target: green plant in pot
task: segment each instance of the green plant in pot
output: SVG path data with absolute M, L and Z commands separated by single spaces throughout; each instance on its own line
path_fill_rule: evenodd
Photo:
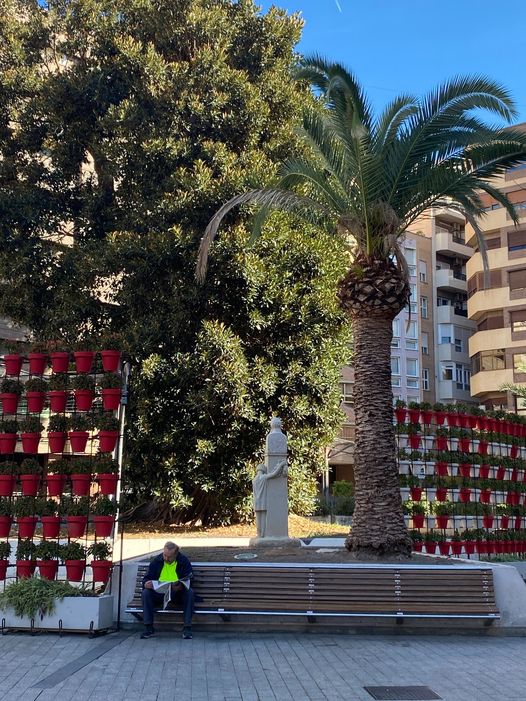
M 71 431 L 90 431 L 93 427 L 93 423 L 91 417 L 87 416 L 84 414 L 75 414 L 68 419 L 68 429 Z
M 70 474 L 71 470 L 70 468 L 72 461 L 65 458 L 60 459 L 51 461 L 48 462 L 47 469 L 48 474 L 55 475 L 65 475 Z
M 60 558 L 65 562 L 68 560 L 85 560 L 87 549 L 79 543 L 74 541 L 72 541 L 68 543 L 60 546 Z
M 93 558 L 95 560 L 99 561 L 110 560 L 112 555 L 112 549 L 109 543 L 105 541 L 98 541 L 89 546 L 88 552 Z
M 33 458 L 27 458 L 22 461 L 19 469 L 19 473 L 23 475 L 31 474 L 36 475 L 41 474 L 42 470 L 41 466 L 37 459 Z
M 0 434 L 16 434 L 19 429 L 19 425 L 16 419 L 4 419 L 0 421 Z
M 98 381 L 98 384 L 101 389 L 120 389 L 122 385 L 122 379 L 120 375 L 116 373 L 109 372 L 102 375 Z
M 70 462 L 70 474 L 84 474 L 89 475 L 93 472 L 94 464 L 93 459 L 85 457 L 79 457 L 73 458 Z
M 0 517 L 8 517 L 12 516 L 13 512 L 13 502 L 8 498 L 0 497 Z
M 42 517 L 50 517 L 58 515 L 58 509 L 59 507 L 56 501 L 52 499 L 39 498 L 35 500 L 34 509 L 35 507 L 35 513 Z
M 42 432 L 44 427 L 39 418 L 35 416 L 29 416 L 20 423 L 20 429 L 21 433 L 34 434 Z
M 40 378 L 34 377 L 27 380 L 25 384 L 25 389 L 26 393 L 31 392 L 45 393 L 48 389 L 48 383 L 44 380 Z
M 66 597 L 76 597 L 97 596 L 93 591 L 83 588 L 75 587 L 64 581 L 55 581 L 34 577 L 11 583 L 0 595 L 0 606 L 1 610 L 13 609 L 16 616 L 33 619 L 38 615 L 42 618 L 55 612 L 57 602 L 62 600 Z
M 5 461 L 0 463 L 0 475 L 16 475 L 18 472 L 18 464 L 13 461 Z
M 36 559 L 45 561 L 52 560 L 58 560 L 60 556 L 60 547 L 59 543 L 53 540 L 41 540 L 39 544 L 35 547 L 35 555 Z
M 49 390 L 63 392 L 68 390 L 70 385 L 69 377 L 67 373 L 56 373 L 51 376 L 49 382 Z
M 87 516 L 90 510 L 90 501 L 89 497 L 82 497 L 78 499 L 74 499 L 69 497 L 62 497 L 60 504 L 60 512 L 68 516 Z
M 23 385 L 17 380 L 12 379 L 8 378 L 4 378 L 0 383 L 0 393 L 5 394 L 15 395 L 19 398 L 23 392 Z
M 54 414 L 50 416 L 48 427 L 48 432 L 61 433 L 65 433 L 68 429 L 68 418 L 63 415 L 59 414 Z
M 85 374 L 79 374 L 74 377 L 73 382 L 73 388 L 76 390 L 82 390 L 95 391 L 95 382 L 93 378 L 89 375 Z
M 32 497 L 26 497 L 22 496 L 17 498 L 14 502 L 13 510 L 16 517 L 21 518 L 31 517 L 36 514 L 35 507 L 35 502 L 36 500 Z
M 119 419 L 111 412 L 102 412 L 94 417 L 94 425 L 101 431 L 119 431 Z
M 113 516 L 117 513 L 118 507 L 118 503 L 115 501 L 110 499 L 106 496 L 99 496 L 94 502 L 92 509 L 92 514 L 95 516 Z
M 12 550 L 10 543 L 7 541 L 1 541 L 0 544 L 0 560 L 8 560 L 11 554 L 11 550 Z
M 35 559 L 35 554 L 36 546 L 31 539 L 25 539 L 23 540 L 19 540 L 17 547 L 16 554 L 16 559 L 22 561 L 30 561 Z
M 119 465 L 117 461 L 105 455 L 100 455 L 95 458 L 93 465 L 94 472 L 98 474 L 117 474 L 119 471 Z

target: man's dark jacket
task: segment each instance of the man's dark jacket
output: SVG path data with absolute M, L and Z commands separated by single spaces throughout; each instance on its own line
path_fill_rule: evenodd
M 179 579 L 191 579 L 193 575 L 192 570 L 192 566 L 188 558 L 179 551 L 176 557 L 176 571 Z M 154 580 L 158 580 L 164 564 L 163 554 L 161 553 L 150 562 L 147 572 L 143 579 L 143 588 L 146 581 Z

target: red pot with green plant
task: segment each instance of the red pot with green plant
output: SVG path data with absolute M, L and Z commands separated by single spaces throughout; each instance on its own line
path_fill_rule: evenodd
M 91 419 L 83 415 L 75 415 L 70 417 L 68 425 L 69 426 L 69 430 L 68 434 L 72 452 L 77 453 L 85 451 L 89 435 L 89 431 L 92 427 Z
M 56 413 L 64 413 L 66 409 L 69 385 L 69 378 L 67 373 L 59 373 L 51 376 L 49 383 L 49 388 L 48 395 L 50 403 L 50 411 Z
M 447 488 L 445 487 L 437 487 L 436 490 L 436 500 L 439 502 L 443 502 L 446 500 L 447 496 Z
M 86 565 L 85 559 L 86 557 L 86 549 L 78 543 L 71 542 L 60 547 L 60 555 L 66 566 L 66 576 L 69 581 L 82 581 Z
M 19 400 L 24 388 L 19 381 L 8 378 L 4 378 L 0 383 L 0 399 L 2 403 L 2 410 L 3 414 L 11 415 L 15 415 L 17 412 Z
M 8 538 L 10 533 L 11 528 L 13 519 L 12 516 L 13 511 L 13 507 L 12 503 L 10 499 L 5 497 L 0 497 L 0 538 Z
M 27 458 L 22 461 L 19 469 L 20 471 L 19 478 L 21 485 L 22 496 L 36 496 L 40 483 L 42 470 L 40 465 L 35 458 Z
M 436 515 L 435 518 L 436 527 L 440 529 L 444 529 L 447 528 L 449 517 L 449 516 L 444 514 L 442 515 Z
M 36 564 L 39 569 L 40 575 L 43 578 L 50 580 L 55 580 L 58 571 L 60 546 L 57 542 L 43 540 L 35 547 L 35 552 Z
M 458 439 L 458 447 L 461 452 L 468 453 L 470 450 L 470 439 L 468 438 L 463 437 Z
M 97 474 L 97 481 L 99 485 L 100 493 L 104 495 L 114 495 L 117 489 L 119 465 L 116 461 L 105 455 L 97 456 L 94 466 L 94 470 Z
M 92 478 L 93 463 L 91 458 L 83 458 L 79 457 L 70 462 L 70 466 L 71 472 L 70 476 L 72 493 L 75 496 L 85 496 L 89 495 Z
M 28 411 L 31 413 L 41 413 L 44 407 L 46 396 L 46 392 L 48 387 L 47 382 L 38 377 L 33 377 L 26 381 L 25 387 Z
M 505 468 L 503 465 L 499 465 L 497 469 L 495 479 L 499 480 L 503 480 L 505 476 Z
M 66 520 L 68 535 L 71 538 L 81 538 L 85 536 L 88 521 L 89 505 L 89 497 L 82 497 L 77 500 L 70 498 L 62 498 L 60 507 L 61 513 L 66 513 Z
M 488 453 L 488 442 L 486 441 L 481 440 L 479 441 L 478 450 L 478 454 L 483 455 L 487 455 Z
M 484 514 L 482 519 L 483 527 L 489 529 L 493 527 L 494 520 L 494 516 L 491 514 Z
M 462 477 L 469 478 L 471 475 L 471 464 L 467 463 L 463 463 L 459 464 L 459 473 Z
M 421 499 L 423 490 L 422 487 L 411 487 L 410 490 L 411 500 L 416 501 L 420 501 Z
M 395 403 L 394 411 L 397 422 L 401 424 L 405 423 L 407 414 L 406 403 L 402 400 L 397 400 Z
M 412 541 L 412 549 L 417 552 L 421 552 L 423 547 L 423 536 L 417 529 L 413 529 L 410 534 Z
M 427 426 L 431 425 L 433 414 L 431 410 L 431 405 L 425 401 L 420 404 L 420 418 L 423 424 Z
M 23 359 L 21 355 L 17 353 L 4 354 L 5 376 L 19 376 L 20 374 L 23 362 Z
M 62 495 L 65 487 L 66 477 L 70 470 L 70 461 L 66 459 L 61 459 L 48 462 L 47 473 L 45 480 L 49 497 L 58 497 Z
M 64 452 L 67 437 L 68 419 L 62 415 L 58 414 L 50 416 L 48 427 L 48 444 L 50 453 L 58 454 Z
M 6 455 L 14 453 L 16 448 L 18 423 L 15 419 L 4 419 L 0 421 L 0 454 Z
M 439 541 L 438 544 L 439 551 L 440 555 L 444 556 L 448 556 L 450 552 L 450 544 L 449 542 L 444 540 L 445 541 Z
M 481 503 L 485 504 L 489 504 L 491 499 L 491 489 L 489 488 L 485 488 L 480 490 L 480 496 L 479 498 Z
M 471 540 L 469 541 L 463 541 L 464 550 L 467 555 L 473 555 L 475 552 L 475 548 L 476 546 L 475 541 Z
M 413 513 L 412 517 L 413 527 L 416 528 L 421 528 L 424 526 L 424 522 L 425 514 Z
M 0 542 L 0 581 L 5 581 L 7 574 L 7 569 L 9 566 L 9 559 L 11 552 L 11 545 L 7 542 Z
M 448 474 L 448 466 L 446 462 L 439 461 L 435 463 L 435 471 L 436 475 L 441 476 L 447 476 Z
M 509 515 L 507 514 L 502 514 L 500 517 L 500 528 L 503 529 L 507 529 L 509 526 Z
M 453 556 L 460 556 L 462 551 L 463 544 L 461 540 L 460 539 L 458 540 L 452 540 L 450 544 L 451 550 Z
M 433 540 L 426 540 L 425 539 L 424 544 L 425 549 L 428 554 L 436 554 L 437 546 L 437 542 Z
M 51 539 L 58 538 L 60 530 L 60 518 L 57 514 L 58 510 L 58 504 L 52 499 L 41 498 L 36 500 L 35 505 L 35 512 L 39 515 L 42 526 L 42 536 L 47 539 Z
M 489 476 L 489 465 L 485 464 L 480 464 L 478 470 L 478 477 L 481 479 L 487 479 Z
M 75 401 L 77 411 L 85 412 L 91 409 L 95 395 L 95 383 L 92 377 L 86 374 L 76 375 L 73 382 Z
M 444 404 L 440 403 L 435 403 L 433 406 L 433 411 L 435 422 L 437 426 L 443 426 L 445 421 L 446 416 Z
M 94 503 L 92 513 L 92 520 L 97 538 L 107 538 L 111 536 L 118 504 L 107 496 L 99 496 Z
M 489 541 L 480 539 L 482 540 L 476 540 L 476 549 L 479 555 L 488 554 L 489 550 L 488 549 L 488 545 Z
M 26 516 L 22 517 L 17 517 L 18 534 L 19 538 L 26 539 L 32 539 L 35 534 L 36 526 L 38 520 L 36 516 Z
M 115 336 L 111 336 L 107 336 L 101 340 L 100 345 L 103 349 L 100 353 L 103 369 L 106 372 L 116 372 L 118 369 L 121 357 L 121 352 L 120 350 L 121 342 L 119 338 Z
M 105 412 L 95 417 L 94 424 L 99 430 L 98 434 L 99 444 L 99 452 L 104 453 L 113 452 L 117 443 L 119 432 L 119 420 L 114 416 L 112 412 Z
M 21 422 L 20 427 L 23 452 L 29 454 L 37 454 L 43 426 L 38 417 L 34 416 L 29 416 Z
M 16 573 L 18 578 L 27 578 L 33 575 L 36 568 L 35 553 L 36 545 L 29 539 L 24 540 L 19 540 L 18 543 L 16 553 Z
M 76 369 L 77 373 L 86 374 L 90 372 L 92 368 L 95 354 L 93 351 L 87 350 L 81 350 L 77 351 L 74 351 L 73 355 L 74 355 Z
M 70 354 L 65 348 L 59 349 L 58 348 L 50 352 L 50 356 L 52 371 L 54 373 L 67 373 L 69 368 Z
M 461 487 L 459 490 L 459 498 L 461 502 L 465 503 L 470 502 L 471 496 L 471 489 L 467 487 Z
M 408 406 L 407 412 L 409 417 L 409 423 L 415 424 L 419 422 L 420 414 L 420 407 L 418 402 L 410 402 Z
M 122 378 L 117 373 L 104 373 L 98 382 L 100 389 L 103 402 L 103 407 L 105 411 L 114 411 L 118 409 L 120 405 L 122 386 Z
M 45 371 L 48 357 L 42 344 L 35 344 L 32 348 L 31 352 L 28 353 L 29 369 L 29 375 L 43 375 Z

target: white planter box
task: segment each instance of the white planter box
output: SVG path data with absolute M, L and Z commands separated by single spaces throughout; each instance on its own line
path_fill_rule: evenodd
M 76 631 L 96 631 L 111 628 L 113 624 L 113 595 L 105 595 L 98 597 L 66 597 L 61 601 L 56 601 L 54 614 L 42 618 L 37 614 L 33 621 L 33 629 Z M 0 616 L 4 621 L 4 626 L 8 628 L 31 629 L 31 619 L 17 616 L 11 608 L 0 612 Z

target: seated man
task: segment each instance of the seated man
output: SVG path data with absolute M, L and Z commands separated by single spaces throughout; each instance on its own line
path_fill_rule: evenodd
M 154 633 L 153 622 L 155 610 L 163 607 L 164 595 L 155 591 L 153 581 L 174 582 L 171 587 L 171 601 L 177 601 L 183 609 L 184 623 L 182 638 L 187 639 L 192 639 L 191 623 L 194 607 L 194 591 L 177 580 L 189 580 L 193 577 L 191 563 L 179 550 L 178 546 L 172 542 L 167 542 L 164 547 L 163 552 L 157 556 L 151 561 L 147 572 L 143 580 L 142 598 L 144 630 L 140 637 L 144 639 L 152 637 Z

